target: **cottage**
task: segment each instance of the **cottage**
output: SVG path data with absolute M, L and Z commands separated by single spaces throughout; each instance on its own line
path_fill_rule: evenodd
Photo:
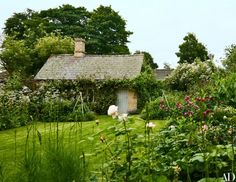
M 65 54 L 61 55 L 55 55 L 51 56 L 40 70 L 35 77 L 36 80 L 63 80 L 86 79 L 93 79 L 97 80 L 112 79 L 132 79 L 136 77 L 140 74 L 143 61 L 143 54 L 125 55 L 85 55 L 85 40 L 78 38 L 75 41 L 75 46 L 74 55 Z M 123 89 L 125 90 L 118 90 L 117 93 L 118 98 L 117 102 L 119 109 L 119 113 L 124 113 L 133 112 L 137 110 L 137 97 L 134 91 Z

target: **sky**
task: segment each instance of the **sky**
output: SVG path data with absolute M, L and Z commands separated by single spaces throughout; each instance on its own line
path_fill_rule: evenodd
M 236 24 L 235 20 L 236 16 L 236 0 L 42 0 L 38 1 L 34 0 L 0 0 L 0 26 L 1 32 L 4 25 L 5 21 L 15 13 L 23 12 L 28 8 L 37 11 L 58 7 L 64 4 L 70 4 L 76 7 L 82 6 L 91 11 L 101 5 L 110 6 L 111 4 L 112 9 L 118 12 L 121 17 L 126 20 L 127 26 L 127 30 L 134 32 L 129 38 L 128 46 L 132 54 L 137 50 L 149 52 L 159 66 L 159 69 L 163 67 L 164 63 L 168 63 L 173 68 L 177 67 L 178 57 L 174 54 L 179 51 L 178 47 L 183 41 L 183 37 L 187 35 L 188 32 L 194 33 L 199 41 L 205 45 L 210 53 L 214 54 L 216 63 L 220 64 L 220 60 L 224 57 L 224 49 L 231 44 L 236 44 Z

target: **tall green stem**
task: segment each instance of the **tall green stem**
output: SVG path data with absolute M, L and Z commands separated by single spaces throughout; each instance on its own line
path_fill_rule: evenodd
M 129 131 L 127 131 L 126 121 L 123 121 L 124 125 L 125 132 L 126 134 L 127 144 L 126 159 L 128 166 L 128 168 L 126 174 L 125 181 L 127 182 L 129 181 L 129 177 L 131 172 L 131 161 L 132 163 L 131 158 L 131 154 L 132 156 L 131 151 L 131 145 L 130 140 Z

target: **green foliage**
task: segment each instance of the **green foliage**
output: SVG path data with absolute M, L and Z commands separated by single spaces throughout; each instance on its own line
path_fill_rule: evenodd
M 164 103 L 164 99 L 163 97 L 159 97 L 155 100 L 150 102 L 148 102 L 142 111 L 141 116 L 141 118 L 145 119 L 149 118 L 150 119 L 165 119 L 169 117 L 171 113 L 170 114 L 169 108 L 168 106 L 164 106 L 163 103 Z
M 21 90 L 23 87 L 23 81 L 21 76 L 20 73 L 13 73 L 7 80 L 4 86 L 4 90 Z
M 236 44 L 235 46 L 234 44 L 230 46 L 225 49 L 225 52 L 226 56 L 223 61 L 222 60 L 224 66 L 226 69 L 227 70 L 233 72 L 235 72 L 236 68 Z
M 60 94 L 57 91 L 53 92 L 47 92 L 39 103 L 38 101 L 37 103 L 38 97 L 37 100 L 33 100 L 35 97 L 35 95 L 31 95 L 31 107 L 32 105 L 30 112 L 34 117 L 35 119 L 46 122 L 58 121 L 59 122 L 66 122 L 71 121 L 69 122 L 82 121 L 90 121 L 95 119 L 95 113 L 93 113 L 90 109 L 88 105 L 81 100 L 81 98 L 70 100 L 60 97 Z
M 185 63 L 179 65 L 166 79 L 166 83 L 172 90 L 185 91 L 192 89 L 190 88 L 195 88 L 199 86 L 203 86 L 209 83 L 212 79 L 213 73 L 217 71 L 216 67 L 213 62 L 209 60 L 204 62 L 199 61 L 201 60 L 196 60 L 195 62 L 191 64 Z
M 141 113 L 141 118 L 146 119 L 159 119 L 161 120 L 170 118 L 173 114 L 173 108 L 175 108 L 176 103 L 178 103 L 180 101 L 183 96 L 180 94 L 165 94 L 163 90 L 162 96 L 157 98 L 156 99 L 146 103 L 146 104 Z
M 95 119 L 95 113 L 102 114 L 107 114 L 107 108 L 111 105 L 116 104 L 117 100 L 117 91 L 120 89 L 134 90 L 137 94 L 138 100 L 138 112 L 141 111 L 147 101 L 152 100 L 161 95 L 162 83 L 156 80 L 149 69 L 133 80 L 103 80 L 99 81 L 91 80 L 69 80 L 65 81 L 59 80 L 46 83 L 39 88 L 33 91 L 33 92 L 24 86 L 22 86 L 22 80 L 17 74 L 11 77 L 7 82 L 5 87 L 6 91 L 13 89 L 17 89 L 17 91 L 12 93 L 9 97 L 8 92 L 3 92 L 0 97 L 6 100 L 2 103 L 7 103 L 6 105 L 2 104 L 2 112 L 6 111 L 10 108 L 8 114 L 2 114 L 1 129 L 5 129 L 17 127 L 28 123 L 29 119 L 21 120 L 19 125 L 18 120 L 13 122 L 11 120 L 22 117 L 30 118 L 31 117 L 39 121 L 51 122 L 54 121 L 62 122 L 67 121 L 86 121 Z M 22 114 L 20 106 L 23 104 L 27 106 Z M 23 99 L 18 107 L 18 101 L 14 98 Z M 14 110 L 15 114 L 10 114 Z M 7 121 L 9 124 L 5 125 Z M 18 114 L 18 117 L 14 116 Z
M 159 129 L 165 125 L 165 121 L 153 121 L 157 126 L 149 131 L 150 141 L 148 141 L 148 133 L 145 134 L 145 127 L 146 123 L 137 116 L 129 116 L 126 122 L 115 120 L 107 116 L 98 116 L 99 122 L 85 122 L 62 123 L 56 122 L 46 123 L 34 122 L 29 126 L 1 132 L 0 135 L 0 160 L 3 155 L 4 166 L 7 167 L 2 177 L 8 181 L 28 181 L 43 182 L 66 181 L 73 181 L 77 182 L 84 181 L 122 181 L 123 177 L 131 181 L 157 181 L 158 179 L 167 181 L 166 177 L 160 175 L 153 170 L 148 173 L 149 165 L 148 160 L 150 156 L 148 151 L 155 153 L 155 149 L 151 147 L 151 143 Z M 154 165 L 157 162 L 154 158 L 151 160 Z M 16 153 L 14 150 L 14 144 L 15 146 Z M 128 165 L 127 161 L 131 162 Z M 130 170 L 127 169 L 130 165 Z
M 41 148 L 42 142 L 41 134 L 34 124 L 29 127 L 27 131 L 27 135 L 25 143 L 24 154 L 18 165 L 15 166 L 15 171 L 11 173 L 9 181 L 24 182 L 32 181 L 33 182 L 43 182 L 41 181 L 50 182 L 63 182 L 68 181 L 83 182 L 88 181 L 89 177 L 88 165 L 83 151 L 81 151 L 81 147 L 75 147 L 75 143 L 73 143 L 72 139 L 69 139 L 69 143 L 65 143 L 63 138 L 64 134 L 58 131 L 58 127 L 54 129 L 57 133 L 50 131 L 49 134 L 48 142 L 44 144 L 46 148 Z M 38 147 L 38 141 L 41 144 Z
M 7 37 L 3 45 L 4 49 L 0 55 L 0 57 L 6 70 L 10 73 L 10 76 L 14 72 L 19 72 L 21 75 L 21 77 L 31 76 L 32 74 L 36 74 L 37 72 L 42 66 L 46 61 L 51 54 L 55 54 L 72 53 L 74 48 L 73 41 L 71 38 L 59 36 L 55 36 L 55 34 L 52 34 L 39 39 L 33 44 L 27 45 L 29 40 L 26 39 L 22 40 L 15 40 L 14 37 Z
M 91 54 L 129 54 L 129 50 L 127 46 L 126 47 L 126 43 L 128 43 L 128 37 L 133 33 L 125 30 L 126 23 L 124 19 L 116 12 L 110 7 L 112 6 L 102 6 L 101 4 L 101 6 L 94 10 L 92 13 L 87 25 L 88 37 L 86 38 L 87 42 L 87 52 Z
M 34 69 L 35 69 L 39 70 L 50 56 L 52 55 L 63 54 L 72 54 L 74 49 L 74 43 L 73 39 L 68 37 L 56 36 L 55 34 L 51 34 L 51 35 L 38 39 L 35 45 L 34 51 L 36 52 L 38 58 L 37 61 L 34 62 Z
M 54 34 L 49 35 L 51 36 L 46 36 L 38 40 L 35 47 L 35 51 L 38 52 L 39 57 L 46 59 L 50 58 L 48 57 L 54 54 L 61 54 L 65 53 L 72 54 L 74 49 L 74 43 L 72 38 L 66 37 L 57 36 Z
M 100 114 L 106 114 L 107 112 L 107 108 L 111 105 L 116 103 L 116 90 L 121 87 L 122 81 L 116 80 L 101 81 L 89 80 L 83 79 L 85 80 L 73 80 L 61 81 L 59 80 L 50 82 L 48 86 L 47 84 L 44 89 L 45 91 L 49 89 L 50 90 L 58 90 L 58 93 L 61 98 L 69 100 L 76 100 L 81 93 L 81 95 L 84 101 L 91 109 L 93 111 Z
M 148 70 L 151 72 L 145 72 L 136 78 L 132 80 L 100 80 L 102 81 L 89 80 L 83 79 L 85 80 L 63 81 L 55 81 L 51 82 L 48 88 L 54 89 L 59 91 L 61 97 L 69 100 L 75 98 L 80 93 L 82 93 L 83 100 L 88 104 L 92 111 L 101 114 L 107 114 L 107 108 L 111 105 L 115 104 L 117 100 L 117 91 L 120 89 L 125 89 L 132 90 L 136 91 L 138 99 L 138 110 L 142 109 L 147 101 L 151 100 L 157 97 L 161 94 L 162 85 L 163 85 L 161 81 L 157 81 L 152 74 L 152 70 Z M 44 89 L 47 90 L 47 88 Z
M 14 72 L 18 72 L 22 74 L 29 72 L 29 68 L 31 68 L 31 52 L 30 48 L 26 46 L 26 42 L 23 40 L 15 40 L 14 37 L 6 37 L 6 38 L 3 44 L 4 49 L 3 50 L 0 55 L 0 58 L 2 61 L 4 68 L 11 74 Z
M 235 154 L 234 152 L 236 148 L 234 147 L 235 133 L 234 127 L 235 125 L 235 121 L 234 117 L 235 109 L 223 108 L 217 105 L 218 101 L 211 97 L 197 97 L 194 99 L 186 95 L 184 102 L 177 102 L 175 108 L 171 108 L 172 112 L 171 116 L 172 116 L 167 127 L 161 130 L 157 140 L 154 144 L 157 152 L 153 154 L 155 159 L 159 161 L 158 165 L 160 170 L 161 174 L 167 176 L 169 180 L 192 181 L 196 181 L 202 179 L 204 175 L 206 178 L 217 177 L 217 178 L 222 177 L 225 171 L 233 171 L 235 164 L 234 158 Z M 166 102 L 162 105 L 166 106 Z
M 235 73 L 231 73 L 223 77 L 221 77 L 215 80 L 214 86 L 211 89 L 213 95 L 222 103 L 226 105 L 229 105 L 235 108 L 236 108 L 236 86 L 235 82 L 236 78 L 236 74 Z
M 29 9 L 25 12 L 21 13 L 16 13 L 6 21 L 4 31 L 7 36 L 14 36 L 16 40 L 26 40 L 32 44 L 34 44 L 39 38 L 43 37 L 47 34 L 54 33 L 58 34 L 59 33 L 63 36 L 67 36 L 72 38 L 76 38 L 80 37 L 85 39 L 87 43 L 86 50 L 89 54 L 129 54 L 129 50 L 126 44 L 128 43 L 128 37 L 133 33 L 126 30 L 126 23 L 124 19 L 116 12 L 109 6 L 101 6 L 96 9 L 92 12 L 88 12 L 84 7 L 79 7 L 77 8 L 67 4 L 59 7 L 46 10 L 43 10 L 39 12 L 35 12 Z
M 21 40 L 28 39 L 29 37 L 34 39 L 34 41 L 38 38 L 39 38 L 45 35 L 44 24 L 46 21 L 46 19 L 43 19 L 38 16 L 38 13 L 30 9 L 28 9 L 24 12 L 20 13 L 14 13 L 10 18 L 9 17 L 5 23 L 5 26 L 4 31 L 7 36 L 11 36 L 15 37 L 16 40 Z
M 104 152 L 107 159 L 102 170 L 104 174 L 106 181 L 155 181 L 159 180 L 168 181 L 165 177 L 160 174 L 157 165 L 159 163 L 153 156 L 156 152 L 153 144 L 155 140 L 156 134 L 156 129 L 152 127 L 147 127 L 148 121 L 140 120 L 141 119 L 135 120 L 131 117 L 121 120 L 117 124 L 107 129 L 115 136 L 115 141 L 109 141 L 109 138 L 104 138 L 102 145 L 105 149 Z M 137 132 L 137 128 L 142 128 L 142 133 Z M 134 129 L 132 126 L 134 123 L 136 126 Z
M 198 42 L 197 38 L 196 37 L 193 33 L 189 33 L 183 38 L 184 42 L 180 45 L 179 46 L 179 52 L 176 53 L 177 57 L 179 57 L 179 62 L 177 63 L 192 63 L 194 62 L 196 58 L 198 58 L 202 61 L 205 61 L 209 59 L 208 53 L 206 48 L 202 43 Z
M 158 68 L 157 62 L 156 64 L 153 59 L 153 58 L 150 53 L 144 51 L 140 52 L 141 51 L 136 51 L 135 54 L 144 54 L 144 58 L 142 67 L 141 71 L 144 72 L 149 67 L 154 70 L 154 69 Z
M 72 5 L 67 4 L 60 6 L 57 8 L 51 8 L 47 10 L 43 10 L 38 13 L 38 17 L 45 21 L 44 23 L 45 29 L 47 33 L 53 33 L 60 32 L 61 35 L 66 36 L 77 38 L 79 37 L 84 38 L 87 36 L 87 30 L 86 26 L 91 15 L 92 14 L 85 9 L 87 8 L 81 7 L 73 7 Z
M 133 84 L 133 88 L 137 91 L 138 97 L 138 109 L 141 111 L 140 109 L 142 109 L 148 101 L 153 100 L 162 94 L 161 91 L 163 89 L 163 85 L 162 81 L 159 81 L 155 78 L 151 69 L 149 69 L 139 75 L 138 77 L 134 79 Z
M 22 93 L 10 91 L 7 91 L 3 94 L 1 94 L 0 99 L 1 102 L 0 107 L 0 130 L 4 130 L 17 127 L 23 126 L 30 122 L 30 116 L 28 112 L 29 108 L 29 102 L 28 97 L 22 94 Z

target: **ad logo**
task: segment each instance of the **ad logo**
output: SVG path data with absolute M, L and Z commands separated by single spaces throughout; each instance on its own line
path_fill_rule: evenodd
M 231 182 L 235 181 L 236 176 L 235 175 L 234 173 L 230 172 L 226 173 L 223 174 L 223 175 L 225 182 Z

